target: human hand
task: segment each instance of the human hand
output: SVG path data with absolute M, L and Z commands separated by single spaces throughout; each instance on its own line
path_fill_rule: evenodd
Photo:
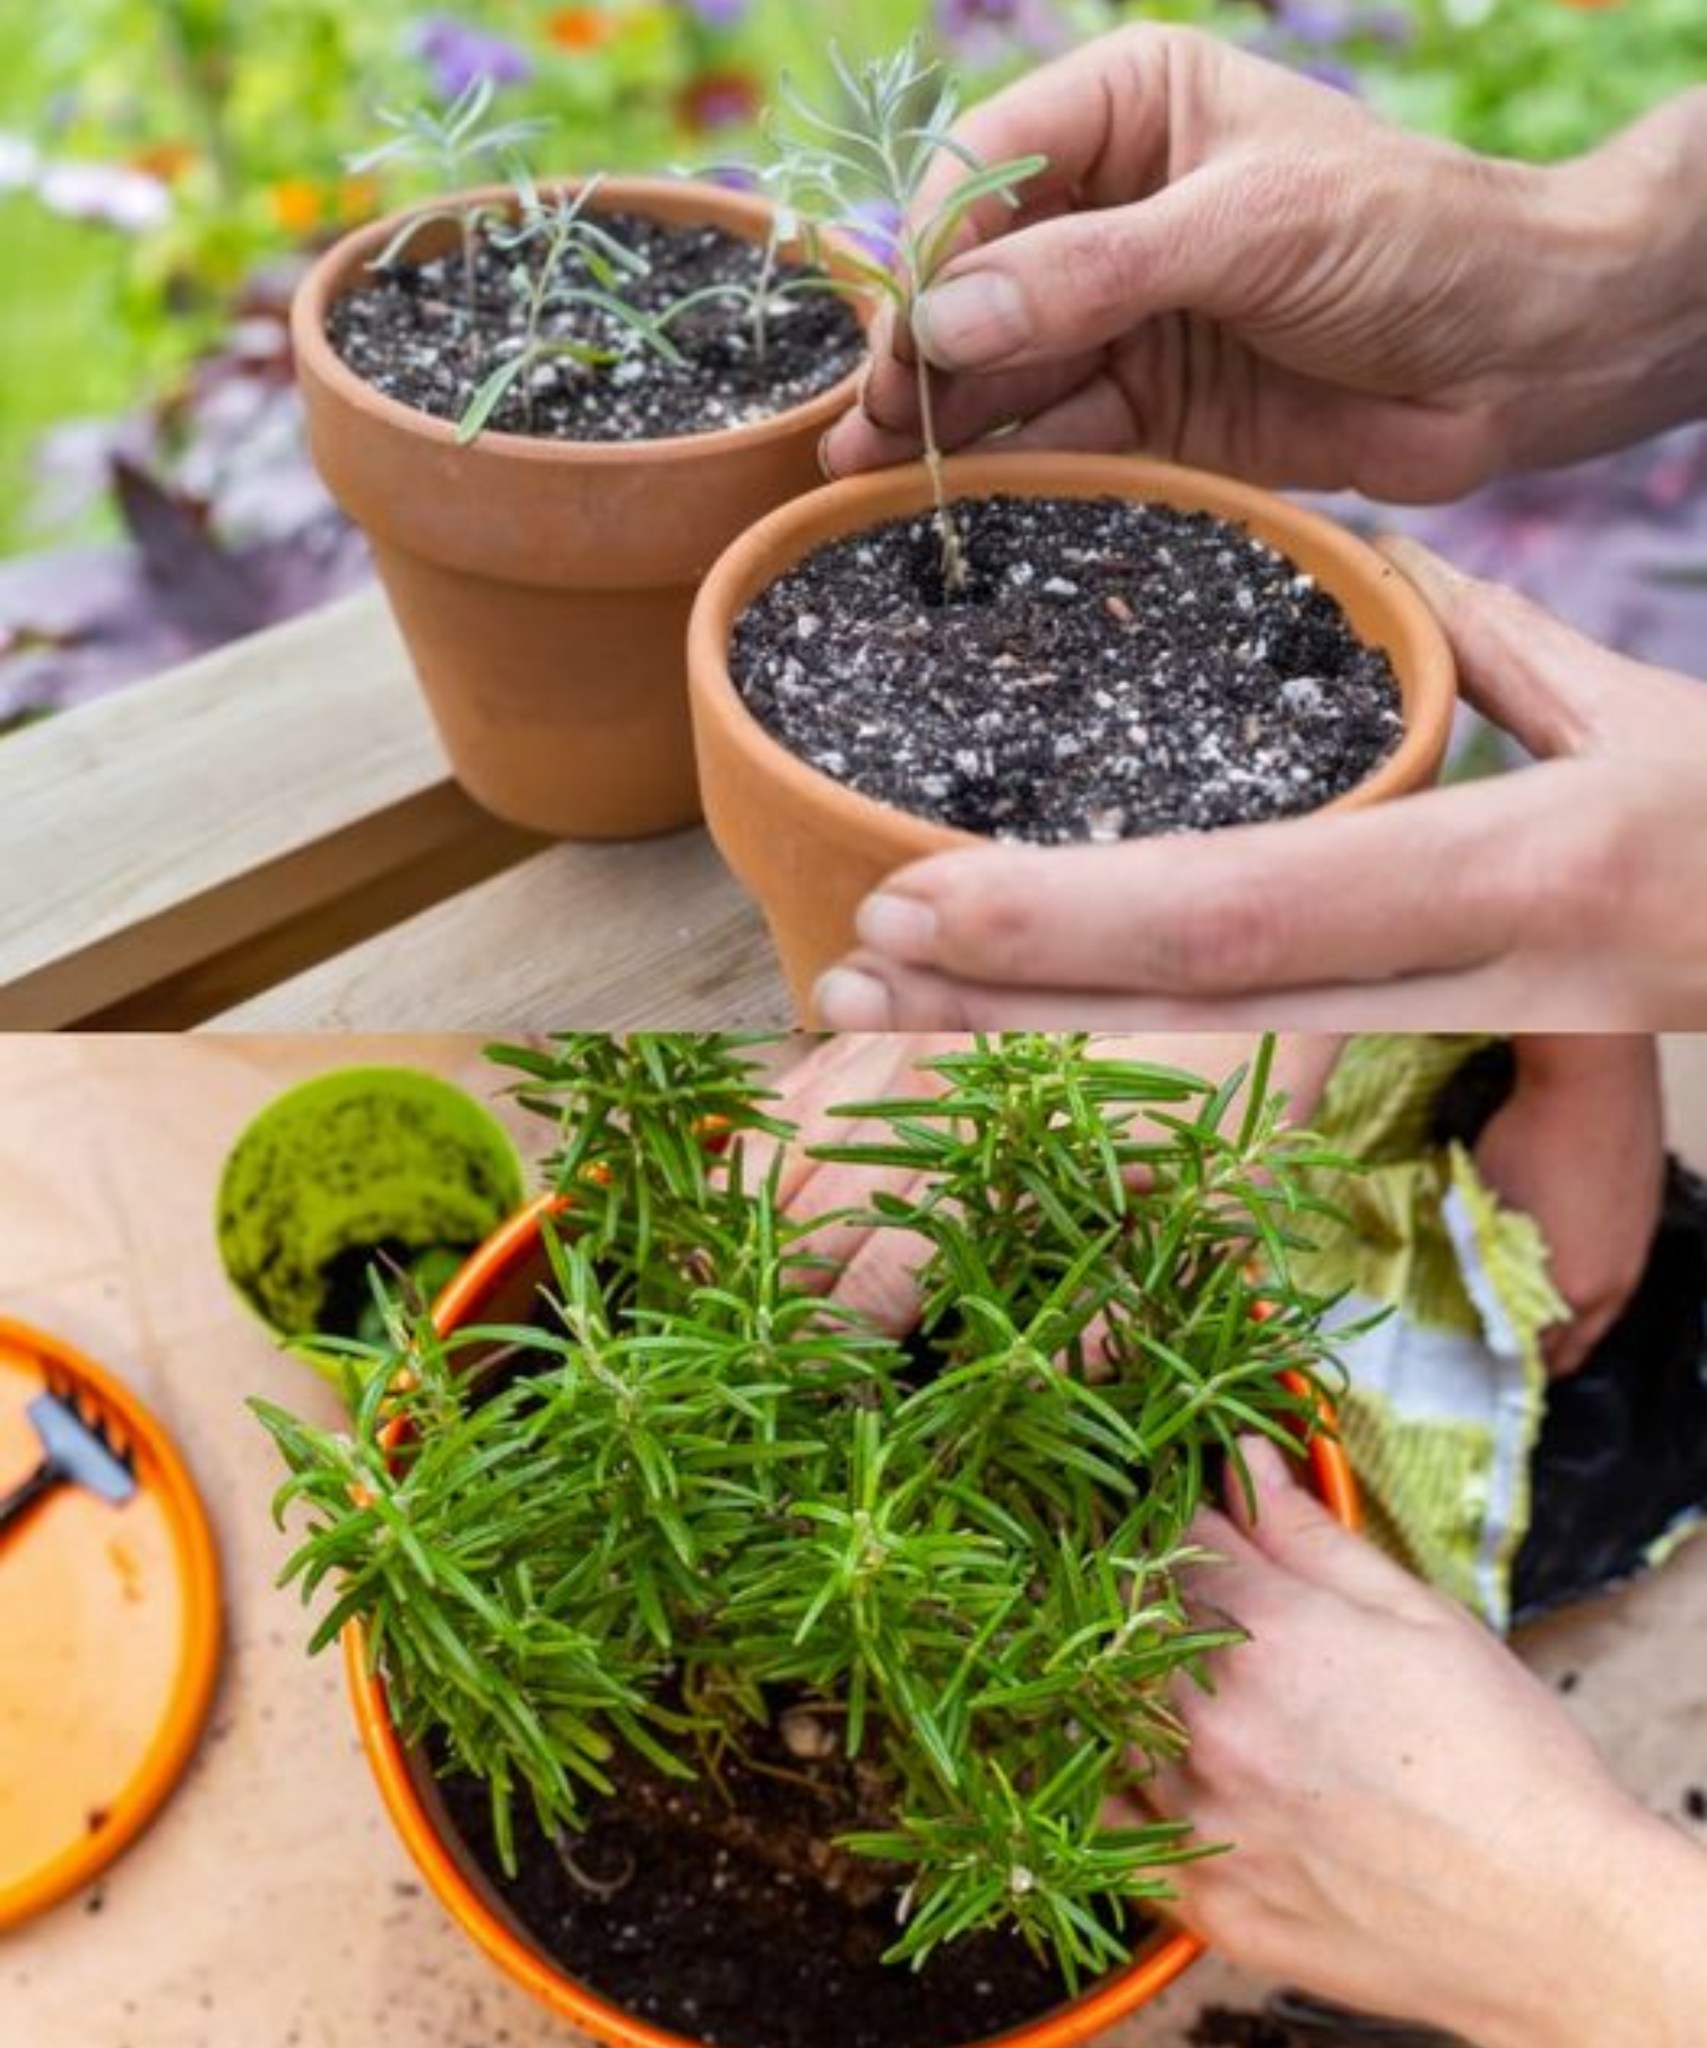
M 898 1033 L 826 1037 L 778 1081 L 776 1113 L 795 1127 L 796 1136 L 786 1142 L 759 1135 L 743 1140 L 748 1183 L 756 1183 L 782 1154 L 778 1193 L 783 1209 L 799 1223 L 823 1219 L 804 1246 L 827 1266 L 809 1281 L 895 1337 L 906 1333 L 918 1320 L 919 1295 L 914 1275 L 931 1248 L 918 1236 L 894 1228 L 874 1232 L 840 1216 L 841 1211 L 866 1209 L 879 1191 L 908 1196 L 919 1178 L 911 1171 L 813 1159 L 814 1145 L 871 1142 L 883 1134 L 871 1123 L 831 1114 L 839 1105 L 898 1096 L 925 1098 L 941 1093 L 943 1080 L 924 1065 L 933 1055 L 955 1049 L 955 1034 Z
M 1345 1530 L 1293 1483 L 1281 1455 L 1260 1440 L 1244 1446 L 1259 1496 L 1254 1522 L 1235 1493 L 1229 1516 L 1205 1512 L 1194 1538 L 1227 1561 L 1194 1574 L 1192 1597 L 1243 1624 L 1251 1639 L 1213 1658 L 1214 1691 L 1181 1693 L 1191 1749 L 1150 1783 L 1149 1802 L 1233 1850 L 1179 1869 L 1179 1918 L 1237 1964 L 1348 2005 L 1443 2026 L 1486 2048 L 1680 2048 L 1696 2040 L 1706 1983 L 1699 1932 L 1707 1902 L 1707 1859 L 1626 1796 L 1555 1697 L 1478 1623 Z
M 957 138 L 989 163 L 1040 153 L 1050 161 L 1015 213 L 993 202 L 975 215 L 969 244 L 920 302 L 912 335 L 880 323 L 862 405 L 826 439 L 825 468 L 837 476 L 918 456 L 920 441 L 914 338 L 942 373 L 935 407 L 941 442 L 953 449 L 1019 423 L 1009 446 L 1144 450 L 1277 485 L 1359 489 L 1390 502 L 1452 498 L 1505 468 L 1576 459 L 1698 412 L 1707 347 L 1707 234 L 1672 197 L 1707 172 L 1707 96 L 1688 96 L 1581 162 L 1551 169 L 1499 162 L 1392 127 L 1352 98 L 1193 30 L 1146 25 L 1101 38 L 1023 80 L 964 117 Z M 965 171 L 946 158 L 918 202 L 927 216 Z
M 897 1095 L 923 1099 L 941 1094 L 947 1083 L 927 1063 L 966 1044 L 963 1033 L 890 1033 L 826 1038 L 780 1080 L 776 1109 L 798 1132 L 786 1146 L 765 1136 L 743 1140 L 749 1181 L 768 1172 L 779 1150 L 784 1154 L 779 1183 L 782 1205 L 796 1221 L 826 1220 L 809 1238 L 807 1247 L 831 1268 L 816 1277 L 826 1293 L 866 1314 L 891 1335 L 902 1335 L 915 1325 L 919 1311 L 918 1269 L 931 1250 L 926 1240 L 895 1228 L 869 1230 L 839 1213 L 867 1208 L 877 1191 L 910 1196 L 920 1177 L 905 1170 L 817 1160 L 810 1156 L 813 1145 L 865 1142 L 883 1135 L 876 1125 L 830 1114 L 840 1104 Z M 1251 1061 L 1258 1047 L 1256 1033 L 1194 1036 L 1188 1047 L 1164 1038 L 1106 1037 L 1096 1044 L 1100 1056 L 1166 1066 L 1184 1065 L 1216 1082 Z M 1343 1042 L 1330 1034 L 1295 1034 L 1277 1043 L 1270 1072 L 1271 1087 L 1287 1095 L 1290 1120 L 1306 1123 L 1316 1109 Z M 1227 1116 L 1239 1113 L 1236 1098 Z
M 822 979 L 814 999 L 826 1025 L 846 1030 L 1074 1025 L 1111 1031 L 1243 1028 L 1647 1030 L 1707 1024 L 1707 688 L 1603 650 L 1516 595 L 1461 575 L 1412 541 L 1388 549 L 1422 589 L 1452 639 L 1467 697 L 1544 761 L 1539 766 L 1370 808 L 1186 837 L 1067 848 L 989 847 L 934 856 L 891 875 L 858 913 L 859 949 Z
M 1570 1319 L 1543 1333 L 1542 1354 L 1551 1376 L 1563 1377 L 1579 1369 L 1625 1307 L 1643 1276 L 1659 1219 L 1665 1176 L 1664 1125 L 1657 1048 L 1648 1036 L 1521 1036 L 1516 1040 L 1517 1080 L 1512 1097 L 1490 1121 L 1475 1148 L 1482 1174 L 1506 1203 L 1535 1219 L 1547 1244 L 1552 1279 L 1571 1309 Z

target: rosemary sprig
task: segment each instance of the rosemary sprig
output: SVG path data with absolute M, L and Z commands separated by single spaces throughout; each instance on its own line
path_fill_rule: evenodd
M 497 161 L 547 132 L 549 124 L 538 117 L 491 123 L 487 121 L 496 87 L 490 74 L 473 79 L 447 108 L 426 102 L 377 110 L 376 119 L 393 132 L 390 139 L 349 159 L 347 167 L 356 175 L 399 163 L 431 170 L 444 188 L 454 191 L 473 174 L 476 166 Z M 470 346 L 475 344 L 479 321 L 475 263 L 479 231 L 493 216 L 492 208 L 478 204 L 457 208 L 430 206 L 413 214 L 369 267 L 381 271 L 393 268 L 419 232 L 435 221 L 452 220 L 458 228 Z
M 841 102 L 827 110 L 811 104 L 785 76 L 778 90 L 787 118 L 772 118 L 767 131 L 791 207 L 803 224 L 809 251 L 831 230 L 841 229 L 840 255 L 864 288 L 889 302 L 900 329 L 915 333 L 918 304 L 952 256 L 960 231 L 976 207 L 994 202 L 1017 210 L 1020 188 L 1047 167 L 1047 158 L 1033 155 L 997 164 L 982 163 L 953 133 L 962 107 L 958 84 L 916 36 L 895 53 L 854 68 L 832 43 L 830 54 Z M 931 480 L 944 586 L 951 595 L 964 590 L 970 577 L 963 536 L 947 492 L 931 368 L 922 348 L 915 350 L 924 457 Z M 934 207 L 921 207 L 927 181 L 945 156 L 958 160 L 968 174 Z M 882 254 L 866 254 L 861 245 L 876 237 Z

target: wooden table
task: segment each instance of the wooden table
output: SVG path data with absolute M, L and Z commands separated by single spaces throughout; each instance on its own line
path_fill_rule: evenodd
M 0 1039 L 0 1311 L 42 1324 L 87 1348 L 142 1390 L 179 1437 L 211 1506 L 225 1569 L 231 1643 L 209 1735 L 191 1775 L 150 1833 L 90 1892 L 0 1941 L 0 2040 L 9 2048 L 556 2048 L 575 2040 L 479 1958 L 417 1881 L 361 1761 L 336 1659 L 305 1660 L 302 1611 L 271 1583 L 287 1547 L 265 1512 L 280 1467 L 243 1401 L 262 1392 L 330 1419 L 333 1398 L 306 1370 L 281 1357 L 229 1293 L 215 1257 L 209 1220 L 219 1164 L 244 1123 L 282 1086 L 313 1071 L 374 1056 L 371 1042 L 256 1039 Z M 1625 1779 L 1674 1816 L 1684 1787 L 1707 1779 L 1707 1542 L 1697 1542 L 1639 1588 L 1531 1633 L 1525 1652 L 1547 1674 L 1580 1673 L 1570 1704 L 1602 1740 Z M 1146 2015 L 1109 2035 L 1111 2048 L 1184 2048 L 1202 2002 L 1254 2003 L 1262 1988 L 1209 1963 Z M 1707 1159 L 1707 1040 L 1673 1054 L 1674 1129 L 1695 1159 Z M 385 1040 L 379 1056 L 411 1061 L 490 1093 L 493 1077 L 466 1039 Z
M 632 844 L 551 844 L 487 816 L 453 783 L 393 625 L 374 592 L 253 637 L 111 698 L 10 736 L 0 753 L 0 1030 L 92 1026 L 171 1030 L 210 1022 L 252 1030 L 621 1028 L 664 1021 L 678 1027 L 766 1027 L 787 1021 L 788 1004 L 761 920 L 700 830 Z

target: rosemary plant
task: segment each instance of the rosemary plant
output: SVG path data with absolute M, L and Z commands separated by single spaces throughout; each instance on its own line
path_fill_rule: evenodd
M 796 153 L 783 151 L 766 163 L 753 164 L 724 161 L 676 173 L 688 177 L 720 177 L 747 182 L 762 195 L 770 207 L 770 223 L 760 250 L 759 270 L 751 283 L 731 282 L 707 287 L 683 301 L 677 313 L 705 300 L 732 304 L 744 318 L 755 359 L 761 366 L 768 360 L 773 324 L 800 298 L 817 292 L 845 293 L 847 288 L 825 267 L 788 276 L 782 275 L 789 247 L 810 240 L 812 253 L 823 264 L 823 228 L 810 229 L 797 204 L 797 187 L 807 168 Z
M 785 76 L 778 90 L 795 128 L 775 119 L 768 126 L 775 155 L 811 239 L 837 227 L 846 230 L 841 253 L 866 288 L 889 302 L 901 329 L 913 331 L 918 301 L 937 279 L 974 209 L 994 202 L 1017 210 L 1020 187 L 1047 167 L 1047 158 L 1034 155 L 988 166 L 953 134 L 961 105 L 958 86 L 941 63 L 928 57 L 916 36 L 897 52 L 854 69 L 833 45 L 830 52 L 843 103 L 827 112 L 810 104 Z M 963 538 L 947 493 L 935 415 L 932 368 L 921 349 L 915 351 L 924 458 L 931 477 L 945 589 L 963 591 L 969 578 Z M 923 204 L 926 184 L 944 156 L 959 160 L 968 174 L 934 207 Z M 875 237 L 888 245 L 881 256 L 866 254 L 863 246 Z
M 678 366 L 683 360 L 665 330 L 677 307 L 660 318 L 651 318 L 623 296 L 624 286 L 649 274 L 647 261 L 601 227 L 587 212 L 604 181 L 597 175 L 573 190 L 544 194 L 523 167 L 516 176 L 517 217 L 513 225 L 488 228 L 493 247 L 518 255 L 513 284 L 526 307 L 521 345 L 487 373 L 458 424 L 458 440 L 466 444 L 477 437 L 511 388 L 543 363 L 564 361 L 591 370 L 620 361 L 623 351 L 545 329 L 546 314 L 578 305 L 608 317 L 628 336 Z M 590 282 L 572 283 L 564 273 L 573 256 Z M 527 397 L 527 423 L 532 424 L 532 393 Z
M 359 175 L 384 165 L 408 164 L 429 169 L 448 190 L 464 185 L 479 164 L 495 162 L 546 131 L 548 124 L 539 118 L 486 123 L 495 89 L 491 76 L 482 74 L 445 109 L 424 103 L 396 109 L 379 108 L 376 119 L 395 132 L 390 140 L 350 159 L 348 168 Z M 469 337 L 472 346 L 479 326 L 475 262 L 479 230 L 492 216 L 491 208 L 475 205 L 456 209 L 432 205 L 411 216 L 370 266 L 379 271 L 393 268 L 414 238 L 431 224 L 450 220 L 458 227 Z
M 915 1964 L 972 1929 L 1009 1925 L 1076 1982 L 1129 1953 L 1131 1902 L 1166 1898 L 1170 1865 L 1212 1850 L 1175 1824 L 1110 1826 L 1106 1802 L 1184 1748 L 1170 1689 L 1236 1633 L 1188 1612 L 1179 1584 L 1192 1516 L 1249 1430 L 1294 1445 L 1330 1365 L 1321 1321 L 1332 1302 L 1301 1285 L 1291 1264 L 1316 1208 L 1308 1175 L 1327 1155 L 1286 1121 L 1264 1055 L 1225 1083 L 1101 1056 L 1088 1040 L 1037 1035 L 982 1042 L 935 1062 L 941 1093 L 851 1106 L 879 1135 L 822 1149 L 826 1157 L 904 1169 L 905 1191 L 875 1195 L 863 1222 L 923 1239 L 921 1328 L 901 1346 L 828 1297 L 811 1232 L 781 1213 L 777 1176 L 748 1173 L 749 1134 L 784 1134 L 738 1041 L 583 1035 L 497 1052 L 559 1132 L 549 1174 L 568 1200 L 534 1321 L 445 1335 L 392 1301 L 386 1347 L 352 1350 L 350 1427 L 327 1432 L 257 1403 L 290 1471 L 276 1509 L 306 1508 L 309 1527 L 284 1579 L 335 1590 L 312 1647 L 361 1616 L 402 1731 L 487 1782 L 500 1854 L 512 1857 L 515 1801 L 527 1799 L 549 1834 L 570 1835 L 623 1768 L 708 1777 L 801 1705 L 837 1732 L 840 1758 L 883 1789 L 881 1823 L 849 1831 L 842 1849 L 895 1865 L 901 1906 L 892 1956 Z

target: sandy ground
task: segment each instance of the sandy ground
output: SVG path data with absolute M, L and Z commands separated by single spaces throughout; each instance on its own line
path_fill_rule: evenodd
M 91 1891 L 0 1941 L 0 2038 L 8 2048 L 554 2048 L 574 2038 L 491 1971 L 422 1891 L 383 1814 L 358 1752 L 335 1661 L 305 1662 L 298 1609 L 271 1585 L 285 1548 L 262 1510 L 278 1475 L 272 1452 L 241 1404 L 258 1392 L 330 1412 L 330 1400 L 301 1368 L 280 1357 L 230 1296 L 214 1258 L 209 1209 L 220 1161 L 244 1123 L 287 1080 L 369 1056 L 403 1057 L 485 1088 L 476 1047 L 459 1040 L 357 1041 L 30 1040 L 0 1039 L 0 1311 L 48 1326 L 102 1358 L 158 1406 L 199 1475 L 218 1533 L 226 1577 L 231 1642 L 208 1737 L 184 1786 L 150 1833 Z M 1659 1810 L 1678 1815 L 1685 1786 L 1707 1782 L 1707 1551 L 1701 1543 L 1638 1589 L 1533 1632 L 1524 1651 L 1548 1675 L 1580 1674 L 1570 1703 L 1606 1747 L 1626 1781 Z M 1106 2037 L 1124 2048 L 1182 2048 L 1203 2003 L 1253 2004 L 1262 1988 L 1208 1962 L 1165 2002 Z M 1707 1165 L 1707 1039 L 1667 1048 L 1674 1143 Z

